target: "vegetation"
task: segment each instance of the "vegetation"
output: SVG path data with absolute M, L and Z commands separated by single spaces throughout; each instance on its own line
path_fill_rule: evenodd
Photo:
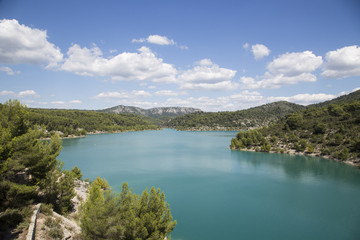
M 303 111 L 288 115 L 272 125 L 260 129 L 243 132 L 239 132 L 236 137 L 231 142 L 231 149 L 250 149 L 258 151 L 271 152 L 289 152 L 294 151 L 299 153 L 314 154 L 343 161 L 349 160 L 355 163 L 359 164 L 360 150 L 360 101 L 356 100 L 352 102 L 336 100 L 337 104 L 331 103 L 313 106 Z M 345 99 L 349 99 L 348 95 Z
M 65 137 L 71 135 L 79 136 L 81 135 L 85 135 L 89 132 L 103 131 L 108 132 L 120 131 L 139 130 L 156 129 L 158 128 L 143 117 L 132 114 L 117 114 L 103 113 L 94 111 L 76 110 L 41 109 L 30 109 L 29 120 L 32 125 L 45 126 L 49 137 L 52 133 L 56 132 Z
M 236 130 L 240 129 L 245 130 L 269 125 L 287 114 L 295 112 L 304 109 L 305 107 L 296 104 L 285 102 L 275 102 L 246 110 L 242 110 L 233 112 L 219 112 L 215 113 L 207 112 L 198 112 L 177 117 L 170 120 L 166 125 L 166 126 L 178 129 L 179 130 Z
M 17 101 L 10 100 L 4 104 L 0 104 L 0 235 L 1 239 L 10 232 L 14 233 L 14 228 L 18 233 L 28 226 L 32 210 L 31 206 L 35 203 L 41 202 L 41 212 L 48 216 L 45 221 L 45 225 L 49 230 L 48 235 L 54 239 L 63 239 L 63 232 L 59 224 L 60 220 L 51 218 L 53 209 L 62 215 L 71 211 L 73 206 L 72 201 L 75 195 L 74 186 L 74 180 L 82 178 L 81 170 L 76 166 L 71 171 L 62 169 L 63 163 L 57 160 L 61 147 L 61 140 L 56 133 L 51 135 L 51 141 L 40 140 L 46 130 L 32 122 L 43 114 L 44 119 L 50 120 L 39 123 L 59 129 L 64 122 L 71 118 L 74 123 L 78 121 L 80 125 L 66 125 L 70 129 L 74 129 L 79 126 L 85 126 L 89 127 L 97 120 L 103 123 L 102 127 L 109 127 L 109 121 L 119 121 L 123 118 L 122 127 L 134 129 L 151 126 L 136 117 L 120 116 L 109 114 L 86 112 L 83 116 L 81 111 L 29 110 Z M 98 177 L 91 186 L 89 199 L 81 206 L 81 220 L 82 232 L 84 239 L 164 239 L 175 227 L 177 221 L 172 221 L 169 205 L 165 201 L 165 194 L 151 187 L 150 194 L 146 189 L 141 197 L 131 192 L 126 183 L 123 185 L 122 192 L 118 195 L 111 192 L 109 185 L 106 181 Z M 56 111 L 62 120 L 53 125 L 56 118 Z M 38 115 L 33 112 L 39 111 Z M 84 125 L 80 124 L 90 121 Z
M 61 168 L 62 164 L 56 159 L 61 149 L 61 141 L 57 135 L 53 135 L 50 141 L 43 141 L 39 138 L 43 135 L 44 129 L 38 126 L 29 124 L 29 113 L 28 109 L 17 101 L 10 101 L 0 105 L 0 214 L 0 236 L 9 229 L 14 228 L 22 222 L 27 222 L 32 212 L 31 208 L 29 207 L 32 203 L 41 201 L 52 204 L 59 213 L 66 212 L 71 208 L 71 203 L 70 199 L 74 196 L 74 186 L 73 179 L 68 171 L 63 171 Z M 19 226 L 26 227 L 26 224 Z
M 172 221 L 169 205 L 165 201 L 165 196 L 163 192 L 161 193 L 159 189 L 152 187 L 149 194 L 147 189 L 142 193 L 141 197 L 133 193 L 129 188 L 127 183 L 123 183 L 121 193 L 116 195 L 109 190 L 106 181 L 98 178 L 91 185 L 89 196 L 87 200 L 81 207 L 81 217 L 82 239 L 110 239 L 139 240 L 146 239 L 153 240 L 164 239 L 175 227 L 177 221 Z

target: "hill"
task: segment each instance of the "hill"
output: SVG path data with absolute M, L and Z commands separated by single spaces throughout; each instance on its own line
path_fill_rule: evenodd
M 266 127 L 260 129 L 243 132 L 239 132 L 236 137 L 232 139 L 231 144 L 232 149 L 272 152 L 306 154 L 315 155 L 360 165 L 360 101 L 358 100 L 359 91 L 347 95 L 327 102 L 319 104 L 313 105 L 302 111 L 288 115 L 280 120 Z
M 147 109 L 143 109 L 138 107 L 128 106 L 119 105 L 117 106 L 98 111 L 100 112 L 121 114 L 122 113 L 128 113 L 140 115 L 157 118 L 160 117 L 173 117 L 180 116 L 186 114 L 202 111 L 200 109 L 184 107 L 163 107 Z
M 315 104 L 310 105 L 307 107 L 321 107 L 326 106 L 332 104 L 338 104 L 355 101 L 360 101 L 360 89 L 349 94 L 343 95 L 331 100 Z
M 166 126 L 180 130 L 236 130 L 240 129 L 244 130 L 256 128 L 269 125 L 285 115 L 305 109 L 304 106 L 283 101 L 263 105 L 245 110 L 241 110 L 233 112 L 219 112 L 215 113 L 209 112 L 198 112 L 174 118 L 169 121 Z
M 103 113 L 94 111 L 76 110 L 45 109 L 44 109 L 29 109 L 29 122 L 33 125 L 44 125 L 49 134 L 57 130 L 63 138 L 69 135 L 85 135 L 89 132 L 108 132 L 121 131 L 140 130 L 157 129 L 158 127 L 142 117 L 134 114 L 117 114 Z

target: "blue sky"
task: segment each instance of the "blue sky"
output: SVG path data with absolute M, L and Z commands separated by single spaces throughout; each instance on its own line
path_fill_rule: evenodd
M 191 1 L 163 0 L 91 1 L 0 0 L 0 102 L 15 98 L 30 107 L 53 108 L 101 109 L 121 104 L 146 108 L 176 106 L 196 107 L 206 111 L 230 111 L 248 108 L 275 101 L 284 100 L 306 105 L 331 99 L 360 88 L 360 2 L 355 0 L 295 0 Z

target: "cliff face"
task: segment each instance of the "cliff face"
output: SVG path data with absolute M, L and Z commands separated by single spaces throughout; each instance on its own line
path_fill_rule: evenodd
M 198 112 L 202 111 L 200 109 L 184 107 L 162 107 L 158 108 L 144 109 L 136 107 L 119 105 L 114 107 L 101 110 L 101 112 L 112 113 L 120 114 L 121 113 L 130 113 L 134 114 L 147 116 L 152 117 L 173 116 L 179 116 L 190 113 Z

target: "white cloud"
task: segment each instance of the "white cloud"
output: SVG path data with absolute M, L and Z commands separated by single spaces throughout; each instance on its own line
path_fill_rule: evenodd
M 323 62 L 321 56 L 316 56 L 310 51 L 303 51 L 305 52 L 300 52 L 286 53 L 278 57 L 268 64 L 267 69 L 273 74 L 283 74 L 286 76 L 292 76 L 299 75 L 303 73 L 307 73 L 312 72 L 319 68 Z
M 248 44 L 250 43 L 247 43 L 243 44 L 243 47 L 244 49 L 248 49 L 250 45 Z
M 0 92 L 0 96 L 9 96 L 16 97 L 16 93 L 12 91 L 11 91 L 4 90 Z
M 265 45 L 261 44 L 255 44 L 254 46 L 253 44 L 251 50 L 254 56 L 255 60 L 258 60 L 263 58 L 264 57 L 269 55 L 270 53 L 270 51 Z M 247 45 L 246 49 L 248 47 Z
M 29 90 L 21 91 L 18 93 L 11 91 L 4 90 L 0 92 L 0 96 L 9 96 L 19 98 L 29 98 L 27 97 L 35 98 L 39 98 L 40 96 L 33 90 Z
M 267 99 L 271 102 L 276 101 L 286 101 L 304 105 L 308 105 L 314 103 L 322 102 L 325 101 L 330 100 L 337 97 L 339 95 L 327 94 L 322 93 L 314 94 L 310 94 L 306 93 L 304 94 L 298 94 L 293 96 L 287 97 L 270 97 Z
M 56 67 L 61 60 L 62 62 L 63 56 L 59 48 L 47 40 L 48 36 L 46 30 L 40 30 L 35 28 L 31 28 L 24 25 L 20 25 L 17 20 L 2 19 L 4 20 L 0 20 L 0 63 L 9 64 L 47 64 L 47 68 Z
M 154 93 L 154 94 L 158 96 L 178 96 L 182 94 L 182 93 L 177 92 L 170 90 L 161 90 Z
M 189 47 L 184 45 L 180 45 L 179 48 L 184 50 L 188 50 L 189 48 Z
M 26 91 L 22 91 L 17 94 L 18 97 L 23 98 L 28 97 L 39 98 L 40 96 L 33 90 L 24 90 Z
M 174 45 L 175 43 L 175 41 L 171 39 L 169 39 L 165 36 L 155 35 L 150 35 L 147 39 L 148 42 L 151 43 L 161 45 Z
M 63 105 L 66 103 L 63 101 L 51 101 L 50 103 L 54 105 Z
M 7 75 L 11 75 L 20 74 L 20 72 L 18 71 L 14 72 L 10 67 L 2 66 L 4 67 L 0 67 L 0 71 L 2 71 L 6 73 Z
M 268 72 L 265 73 L 261 80 L 257 81 L 253 78 L 249 77 L 243 77 L 239 80 L 242 84 L 241 87 L 245 89 L 249 89 L 264 88 L 269 89 L 274 88 L 278 88 L 284 85 L 295 84 L 302 82 L 315 82 L 317 79 L 315 75 L 311 73 L 321 66 L 323 61 L 321 56 L 316 56 L 310 51 L 300 52 L 288 53 L 281 55 L 275 59 L 267 65 Z
M 100 99 L 105 99 L 116 98 L 127 99 L 139 97 L 148 97 L 152 96 L 151 94 L 143 90 L 134 90 L 130 92 L 125 91 L 119 92 L 104 92 L 100 93 L 93 98 Z
M 169 98 L 164 104 L 167 106 L 183 106 L 190 107 L 199 108 L 204 111 L 212 111 L 210 112 L 219 111 L 235 111 L 241 109 L 245 109 L 259 105 L 265 103 L 264 97 L 260 95 L 250 95 L 247 93 L 240 92 L 240 93 L 228 96 L 212 98 L 203 96 L 198 98 L 190 97 L 185 99 L 177 98 Z
M 333 51 L 328 52 L 325 57 L 326 62 L 323 66 L 323 70 L 322 75 L 328 78 L 344 78 L 354 76 L 360 76 L 360 47 L 356 45 L 352 45 L 354 46 L 349 46 Z
M 153 52 L 148 47 L 142 47 L 138 49 L 138 53 L 132 53 L 124 52 L 113 57 L 108 58 L 104 58 L 100 49 L 95 44 L 91 49 L 85 48 L 87 47 L 81 48 L 79 45 L 75 44 L 69 48 L 68 55 L 62 67 L 63 70 L 75 73 L 79 75 L 96 76 L 109 76 L 114 80 L 128 80 L 149 81 L 161 83 L 170 83 L 176 81 L 175 74 L 176 76 L 177 70 L 170 64 L 164 63 L 161 58 L 157 58 Z
M 132 39 L 132 43 L 141 43 L 146 42 L 146 39 L 145 38 L 141 38 L 139 39 Z
M 207 90 L 228 90 L 233 89 L 237 87 L 236 83 L 231 82 L 231 79 L 236 75 L 236 71 L 229 69 L 224 68 L 220 68 L 217 64 L 213 63 L 210 59 L 203 59 L 198 62 L 196 66 L 192 69 L 185 71 L 178 76 L 178 81 L 182 89 Z
M 80 100 L 72 100 L 68 102 L 71 104 L 82 104 L 82 101 Z
M 174 45 L 177 43 L 174 40 L 170 39 L 165 36 L 155 35 L 149 35 L 148 38 L 133 39 L 132 42 L 135 43 L 139 43 L 148 42 L 153 44 L 162 45 Z

